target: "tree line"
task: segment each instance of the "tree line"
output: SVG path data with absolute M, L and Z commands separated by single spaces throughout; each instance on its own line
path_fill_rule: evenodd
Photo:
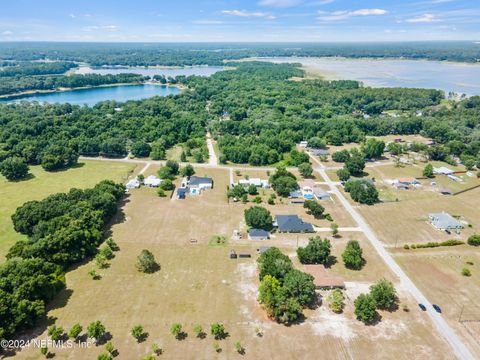
M 102 241 L 105 226 L 117 212 L 117 204 L 124 194 L 124 186 L 110 181 L 102 181 L 92 188 L 83 190 L 73 188 L 67 193 L 54 194 L 40 201 L 30 201 L 19 207 L 11 217 L 16 231 L 27 236 L 27 240 L 20 240 L 11 247 L 7 255 L 7 261 L 0 266 L 0 315 L 0 339 L 8 338 L 19 331 L 33 327 L 46 313 L 46 305 L 65 285 L 65 272 L 70 266 L 95 254 L 98 246 Z

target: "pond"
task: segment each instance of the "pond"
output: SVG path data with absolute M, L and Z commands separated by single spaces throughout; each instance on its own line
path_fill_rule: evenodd
M 258 60 L 269 61 L 278 63 L 293 62 L 301 63 L 307 68 L 322 75 L 326 79 L 331 80 L 340 79 L 355 80 L 363 82 L 365 86 L 378 87 L 394 87 L 427 88 L 443 90 L 447 93 L 452 92 L 469 95 L 480 95 L 480 64 L 473 64 L 449 62 L 414 60 L 392 59 L 361 59 L 339 58 L 303 58 L 295 57 L 277 58 L 258 58 Z
M 85 105 L 92 106 L 99 102 L 109 100 L 114 100 L 120 102 L 124 102 L 130 100 L 139 100 L 149 98 L 155 96 L 163 96 L 179 94 L 182 90 L 176 87 L 168 86 L 164 86 L 153 84 L 142 84 L 140 85 L 130 85 L 112 86 L 98 87 L 68 91 L 61 91 L 23 95 L 15 97 L 0 99 L 0 103 L 9 103 L 23 101 L 37 101 L 41 103 L 45 102 L 50 103 L 68 103 L 76 105 Z

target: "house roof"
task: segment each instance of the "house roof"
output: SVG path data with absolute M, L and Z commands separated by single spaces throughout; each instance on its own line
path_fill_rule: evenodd
M 261 229 L 250 229 L 248 233 L 250 237 L 257 237 L 268 238 L 270 234 L 269 233 L 268 231 Z
M 286 232 L 314 232 L 313 225 L 308 223 L 304 223 L 302 219 L 301 219 L 296 215 L 276 215 L 276 223 L 279 231 Z
M 400 183 L 405 183 L 409 184 L 418 183 L 418 180 L 416 178 L 412 177 L 402 177 L 404 178 L 399 178 L 398 181 Z
M 340 288 L 344 288 L 345 286 L 344 280 L 341 277 L 328 273 L 326 268 L 322 265 L 304 265 L 303 267 L 305 272 L 313 276 L 314 278 L 314 283 L 317 288 L 331 288 L 335 287 Z
M 207 177 L 203 177 L 191 176 L 189 181 L 189 185 L 192 186 L 204 184 L 208 184 L 211 185 L 213 184 L 213 180 L 212 179 Z
M 433 213 L 429 215 L 432 225 L 438 229 L 451 229 L 464 228 L 463 224 L 454 218 L 449 214 L 444 212 L 440 213 Z
M 313 155 L 329 155 L 329 151 L 325 149 L 323 149 L 311 148 L 310 151 Z
M 319 198 L 330 197 L 330 194 L 324 190 L 320 188 L 314 188 L 313 191 L 316 197 Z
M 446 167 L 442 167 L 444 166 L 436 168 L 436 167 L 433 168 L 434 172 L 434 173 L 447 175 L 449 174 L 453 174 L 454 172 L 454 171 Z
M 302 198 L 302 192 L 300 190 L 296 190 L 289 193 L 289 198 Z

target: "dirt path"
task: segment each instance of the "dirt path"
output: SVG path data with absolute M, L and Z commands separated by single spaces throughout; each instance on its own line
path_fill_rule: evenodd
M 214 166 L 218 166 L 218 161 L 217 156 L 214 149 L 212 138 L 210 133 L 208 131 L 206 141 L 207 141 L 207 145 L 209 153 L 209 165 Z

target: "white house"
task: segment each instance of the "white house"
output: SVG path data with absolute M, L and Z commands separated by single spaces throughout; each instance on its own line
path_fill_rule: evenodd
M 201 191 L 205 190 L 206 189 L 212 189 L 213 187 L 213 181 L 212 179 L 207 177 L 203 177 L 191 176 L 188 182 L 188 185 L 189 193 L 193 195 L 197 195 L 201 193 Z
M 446 167 L 435 167 L 434 166 L 433 171 L 435 174 L 446 175 L 451 175 L 455 172 L 454 171 Z
M 307 148 L 308 146 L 308 141 L 301 141 L 299 144 L 299 146 L 303 148 Z
M 268 180 L 263 180 L 259 178 L 250 178 L 248 179 L 243 179 L 239 180 L 238 184 L 243 186 L 246 187 L 253 185 L 257 187 L 266 188 L 270 187 L 269 186 L 269 184 Z
M 132 189 L 139 188 L 140 186 L 140 181 L 137 179 L 132 179 L 126 184 L 126 188 L 127 190 Z
M 158 178 L 154 175 L 151 175 L 144 179 L 144 185 L 148 187 L 157 187 L 161 185 L 162 180 Z

